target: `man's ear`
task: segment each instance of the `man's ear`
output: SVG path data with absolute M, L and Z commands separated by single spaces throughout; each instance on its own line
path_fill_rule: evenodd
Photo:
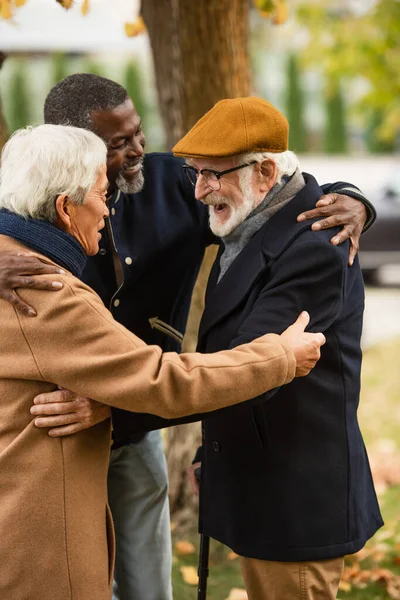
M 260 173 L 261 177 L 260 186 L 260 190 L 264 192 L 264 193 L 268 193 L 271 188 L 275 185 L 277 176 L 277 167 L 275 161 L 270 159 L 266 159 L 259 164 Z
M 55 204 L 57 215 L 56 223 L 58 227 L 68 232 L 71 228 L 71 204 L 69 198 L 67 194 L 62 194 L 57 197 Z

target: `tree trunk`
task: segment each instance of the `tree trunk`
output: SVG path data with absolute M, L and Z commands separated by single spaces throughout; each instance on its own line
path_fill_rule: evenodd
M 193 126 L 195 122 L 219 100 L 250 95 L 251 78 L 248 48 L 248 22 L 249 0 L 142 0 L 142 13 L 149 35 L 152 49 L 160 109 L 166 133 L 167 145 L 169 149 Z M 166 451 L 170 477 L 170 495 L 172 519 L 179 528 L 196 523 L 195 509 L 196 503 L 189 489 L 186 477 L 186 469 L 190 464 L 200 440 L 200 424 L 179 426 L 168 431 Z M 206 255 L 194 293 L 185 344 L 185 350 L 195 350 L 198 325 L 203 308 L 204 292 L 210 269 L 215 257 L 215 249 L 210 249 Z
M 8 132 L 4 117 L 2 112 L 1 97 L 0 99 L 0 151 L 7 140 L 8 138 Z M 0 52 L 0 70 L 6 57 L 5 53 Z
M 249 96 L 251 79 L 248 49 L 248 22 L 249 0 L 152 0 L 142 0 L 142 14 L 149 34 L 152 50 L 160 108 L 167 138 L 167 145 L 169 149 L 193 126 L 196 121 L 220 99 L 244 96 Z

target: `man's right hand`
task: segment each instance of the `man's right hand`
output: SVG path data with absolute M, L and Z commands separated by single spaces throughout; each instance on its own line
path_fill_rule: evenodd
M 63 287 L 62 283 L 58 281 L 50 281 L 46 279 L 38 278 L 33 276 L 45 274 L 61 274 L 65 272 L 56 266 L 43 262 L 31 253 L 0 253 L 0 297 L 13 305 L 18 311 L 29 316 L 36 316 L 36 311 L 30 306 L 14 291 L 18 288 L 32 288 L 53 291 L 57 291 Z
M 296 360 L 296 377 L 300 377 L 308 375 L 320 357 L 320 348 L 326 341 L 325 336 L 321 333 L 306 333 L 305 329 L 309 323 L 310 317 L 307 312 L 302 312 L 294 323 L 281 334 L 282 338 L 291 349 L 295 356 Z
M 189 466 L 187 469 L 187 472 L 190 484 L 193 492 L 197 495 L 199 495 L 199 479 L 200 471 L 197 470 L 201 468 L 201 462 L 197 462 Z

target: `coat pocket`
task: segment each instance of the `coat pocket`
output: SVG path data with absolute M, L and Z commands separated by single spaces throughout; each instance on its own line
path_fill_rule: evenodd
M 115 546 L 115 535 L 113 521 L 111 512 L 109 507 L 107 503 L 106 508 L 106 529 L 107 535 L 108 557 L 108 569 L 109 567 L 108 580 L 109 586 L 111 586 L 113 581 L 114 574 L 115 556 L 116 547 Z
M 268 427 L 268 422 L 266 417 L 264 408 L 262 404 L 251 407 L 251 412 L 253 424 L 258 441 L 263 449 L 263 450 L 267 450 L 270 444 L 269 432 Z

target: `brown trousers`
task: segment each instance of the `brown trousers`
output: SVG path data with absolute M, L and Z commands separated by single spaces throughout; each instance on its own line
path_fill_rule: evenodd
M 340 558 L 310 562 L 277 562 L 240 557 L 242 572 L 249 600 L 335 600 L 344 566 L 344 559 Z

